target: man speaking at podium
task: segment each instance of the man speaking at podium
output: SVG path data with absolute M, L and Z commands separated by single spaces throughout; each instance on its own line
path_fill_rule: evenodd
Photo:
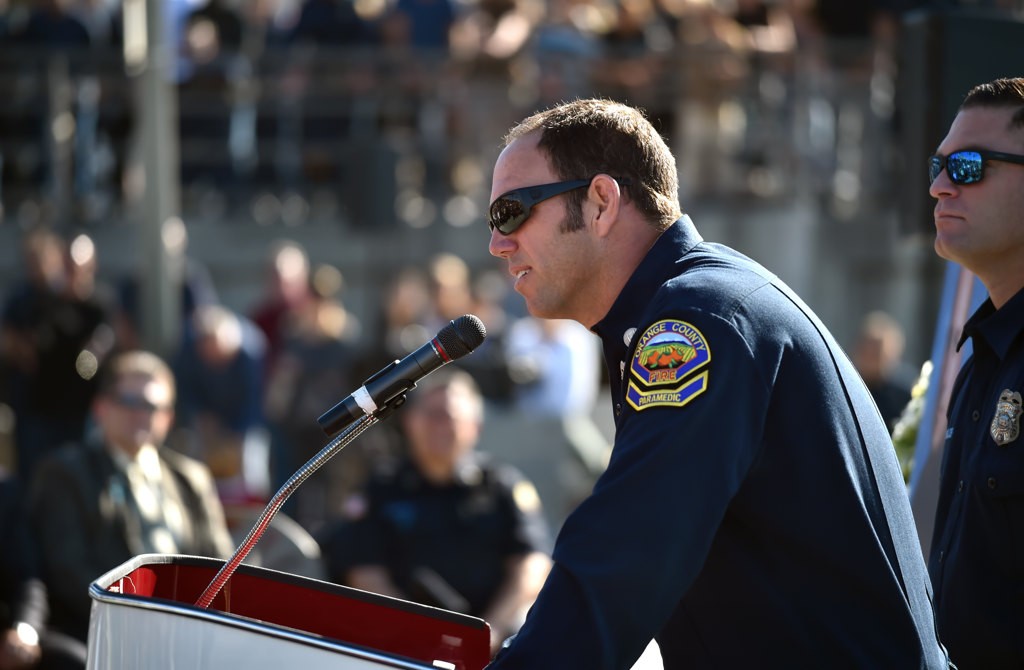
M 581 99 L 526 118 L 511 131 L 493 172 L 490 253 L 505 260 L 532 315 L 576 319 L 601 337 L 610 379 L 617 435 L 609 465 L 589 496 L 564 523 L 553 552 L 554 566 L 523 627 L 489 667 L 499 670 L 626 669 L 655 638 L 667 670 L 711 668 L 946 668 L 949 662 L 935 632 L 928 579 L 904 485 L 887 430 L 861 379 L 824 325 L 788 287 L 757 263 L 724 246 L 704 242 L 679 205 L 675 158 L 640 111 L 611 101 Z

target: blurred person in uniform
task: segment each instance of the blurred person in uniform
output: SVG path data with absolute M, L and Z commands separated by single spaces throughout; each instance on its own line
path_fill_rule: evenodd
M 970 339 L 973 352 L 960 370 L 950 395 L 936 517 L 929 562 L 939 631 L 960 670 L 1024 668 L 1024 608 L 1020 599 L 1024 561 L 1024 441 L 1020 435 L 1024 387 L 1024 140 L 1024 78 L 998 79 L 972 88 L 930 162 L 930 195 L 935 198 L 936 254 L 973 272 L 988 291 L 988 298 L 965 323 L 958 347 Z
M 911 391 L 916 380 L 916 371 L 902 359 L 905 346 L 905 335 L 899 323 L 889 315 L 880 311 L 874 311 L 864 317 L 853 353 L 853 360 L 880 410 L 882 416 L 891 432 L 911 397 Z
M 550 567 L 548 530 L 536 490 L 516 469 L 493 462 L 475 449 L 484 423 L 484 401 L 473 379 L 463 370 L 450 367 L 427 376 L 409 395 L 398 416 L 407 447 L 403 457 L 382 466 L 370 479 L 364 492 L 347 503 L 347 519 L 323 542 L 330 578 L 350 586 L 481 617 L 492 626 L 492 650 L 517 629 Z
M 705 242 L 680 206 L 675 158 L 641 110 L 607 100 L 577 100 L 531 115 L 511 130 L 493 173 L 490 253 L 505 260 L 530 313 L 539 318 L 572 318 L 601 337 L 610 380 L 616 432 L 610 463 L 590 494 L 565 521 L 554 546 L 552 571 L 521 629 L 491 664 L 494 670 L 628 668 L 655 638 L 666 670 L 696 667 L 827 667 L 839 661 L 848 668 L 947 668 L 947 658 L 935 631 L 928 578 L 904 484 L 887 430 L 857 372 L 823 324 L 787 286 L 756 262 L 724 246 Z
M 81 444 L 64 448 L 41 463 L 32 484 L 29 500 L 29 517 L 42 567 L 42 575 L 50 596 L 52 627 L 85 642 L 87 638 L 91 603 L 87 588 L 93 580 L 135 556 L 144 553 L 176 553 L 225 558 L 232 554 L 233 546 L 210 473 L 206 466 L 163 445 L 174 420 L 175 380 L 169 366 L 153 353 L 135 350 L 117 354 L 107 361 L 92 408 L 98 431 Z

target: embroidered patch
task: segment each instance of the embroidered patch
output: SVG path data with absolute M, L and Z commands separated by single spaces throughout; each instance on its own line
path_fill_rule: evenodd
M 684 406 L 707 389 L 709 376 L 708 370 L 694 377 L 695 373 L 707 365 L 711 358 L 710 350 L 705 339 L 698 329 L 686 322 L 674 320 L 662 320 L 649 327 L 639 339 L 630 366 L 631 375 L 626 392 L 626 400 L 636 411 L 656 406 Z
M 537 491 L 531 483 L 527 481 L 518 481 L 513 488 L 513 499 L 519 510 L 525 513 L 533 513 L 539 511 L 541 506 L 541 502 Z
M 639 411 L 650 407 L 661 406 L 670 406 L 681 407 L 687 404 L 706 390 L 708 381 L 709 373 L 706 371 L 675 389 L 661 389 L 645 392 L 639 389 L 632 379 L 629 383 L 626 395 L 627 402 L 635 409 Z
M 993 419 L 990 425 L 990 433 L 996 444 L 1003 446 L 1016 440 L 1020 432 L 1020 424 L 1022 409 L 1022 397 L 1020 393 L 1005 389 L 1001 392 Z
M 680 381 L 707 364 L 712 356 L 702 334 L 689 323 L 673 320 L 663 320 L 654 324 L 646 330 L 639 340 L 631 365 L 631 370 L 636 379 L 647 386 L 673 385 L 678 386 Z

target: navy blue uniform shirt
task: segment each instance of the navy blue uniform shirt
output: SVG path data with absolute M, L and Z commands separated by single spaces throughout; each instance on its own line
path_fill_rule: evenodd
M 1024 439 L 1020 436 L 1021 399 L 1024 383 L 1024 290 L 997 311 L 988 299 L 965 324 L 960 345 L 970 336 L 974 351 L 961 370 L 951 394 L 936 519 L 929 564 L 934 589 L 939 632 L 959 670 L 1024 668 Z
M 344 554 L 331 568 L 341 574 L 352 566 L 379 565 L 386 567 L 394 583 L 414 601 L 477 616 L 483 615 L 506 580 L 507 559 L 535 551 L 550 552 L 550 540 L 536 491 L 517 469 L 488 461 L 482 454 L 472 453 L 460 464 L 454 482 L 443 486 L 430 483 L 407 459 L 400 462 L 394 471 L 377 473 L 368 481 L 366 493 L 367 512 L 346 530 Z
M 628 669 L 655 636 L 667 670 L 713 668 L 946 668 L 945 656 L 935 634 L 928 577 L 898 464 L 885 425 L 852 365 L 816 317 L 783 283 L 749 259 L 725 247 L 704 243 L 686 216 L 660 236 L 595 331 L 602 338 L 611 380 L 617 434 L 611 460 L 590 496 L 566 520 L 555 544 L 553 571 L 518 636 L 492 665 L 492 669 Z

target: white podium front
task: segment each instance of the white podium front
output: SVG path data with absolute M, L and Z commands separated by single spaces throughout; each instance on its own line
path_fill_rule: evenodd
M 277 571 L 241 564 L 208 609 L 193 605 L 224 562 L 202 557 L 151 554 L 139 556 L 100 577 L 89 587 L 92 604 L 89 635 L 88 670 L 223 670 L 231 667 L 252 670 L 295 668 L 302 670 L 368 670 L 381 668 L 463 670 L 481 670 L 489 660 L 490 631 L 484 620 Z

